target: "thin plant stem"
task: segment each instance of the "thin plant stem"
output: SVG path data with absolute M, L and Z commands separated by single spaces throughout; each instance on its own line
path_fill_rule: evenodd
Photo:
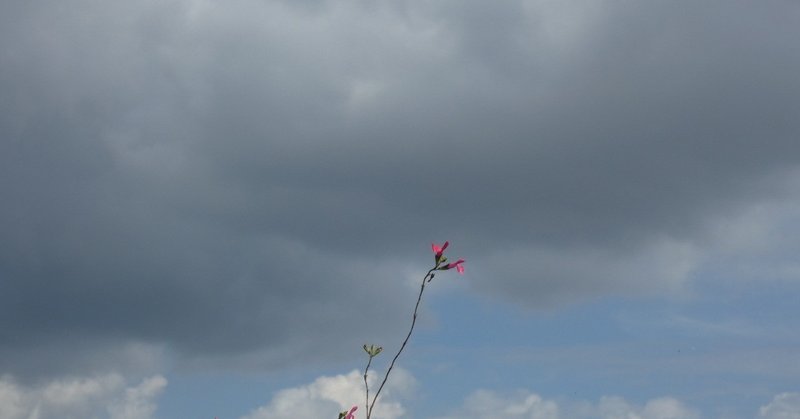
M 369 355 L 369 359 L 364 371 L 364 375 L 363 378 L 364 378 L 366 398 L 365 409 L 367 413 L 367 417 L 368 419 L 370 414 L 369 403 L 369 388 L 367 380 L 369 367 L 370 367 L 373 356 Z
M 392 360 L 389 366 L 381 384 L 375 394 L 371 403 L 367 406 L 366 418 L 370 419 L 375 404 L 380 393 L 384 387 L 392 370 L 394 365 L 406 346 L 413 332 L 415 325 L 419 308 L 426 283 L 431 275 L 438 268 L 439 264 L 438 262 L 436 266 L 429 270 L 423 278 L 418 296 L 413 313 L 411 325 L 409 331 L 400 348 Z M 366 383 L 366 370 L 365 372 L 365 385 Z M 369 403 L 369 398 L 367 395 L 367 400 Z

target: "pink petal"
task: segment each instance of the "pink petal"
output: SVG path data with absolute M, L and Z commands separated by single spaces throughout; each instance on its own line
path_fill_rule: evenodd
M 464 259 L 460 259 L 455 262 L 448 265 L 448 268 L 452 268 L 457 267 L 466 261 L 462 260 Z
M 436 255 L 439 255 L 443 253 L 445 249 L 449 246 L 449 242 L 447 240 L 441 247 L 437 245 L 432 243 L 431 247 L 433 251 Z

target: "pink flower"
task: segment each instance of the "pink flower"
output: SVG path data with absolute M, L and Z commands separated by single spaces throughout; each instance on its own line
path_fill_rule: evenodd
M 431 249 L 433 250 L 433 254 L 435 255 L 433 259 L 435 260 L 437 265 L 443 262 L 444 256 L 444 249 L 448 249 L 447 248 L 450 244 L 450 242 L 444 242 L 444 243 L 441 248 L 440 246 L 435 243 L 431 243 Z
M 436 260 L 437 260 L 441 259 L 442 255 L 443 252 L 444 254 L 444 249 L 448 249 L 447 248 L 450 244 L 450 242 L 444 242 L 444 243 L 441 248 L 435 243 L 431 243 L 431 249 L 433 249 L 433 252 L 436 256 Z
M 461 265 L 465 262 L 463 259 L 459 259 L 459 260 L 453 263 L 446 265 L 442 268 L 440 269 L 444 270 L 448 270 L 453 268 L 457 268 L 456 269 L 459 274 L 463 274 L 464 272 L 464 267 Z
M 358 406 L 353 406 L 345 418 L 346 419 L 356 419 L 354 413 L 358 408 Z

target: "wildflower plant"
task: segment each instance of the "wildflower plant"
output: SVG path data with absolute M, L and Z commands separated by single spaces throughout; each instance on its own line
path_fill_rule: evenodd
M 408 332 L 399 349 L 392 359 L 379 387 L 370 400 L 368 378 L 369 370 L 373 359 L 383 351 L 383 347 L 371 344 L 370 345 L 364 344 L 362 349 L 366 352 L 368 359 L 363 375 L 365 388 L 365 403 L 366 419 L 370 419 L 379 396 L 387 381 L 397 360 L 407 345 L 412 334 L 416 323 L 419 308 L 426 285 L 433 280 L 437 271 L 443 271 L 454 269 L 460 274 L 464 273 L 463 259 L 459 259 L 455 262 L 447 263 L 448 259 L 444 255 L 444 251 L 450 246 L 447 240 L 443 245 L 432 244 L 431 247 L 434 254 L 434 266 L 428 270 L 422 279 L 418 296 L 413 312 L 411 324 Z M 339 419 L 355 419 L 354 413 L 357 409 L 357 406 L 353 406 L 349 411 L 344 411 L 339 414 Z
M 338 419 L 355 419 L 355 417 L 354 413 L 357 409 L 358 407 L 357 406 L 353 406 L 349 411 L 344 411 L 339 413 Z

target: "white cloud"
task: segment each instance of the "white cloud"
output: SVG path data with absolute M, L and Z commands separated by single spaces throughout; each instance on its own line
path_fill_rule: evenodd
M 672 398 L 666 397 L 648 401 L 645 405 L 641 412 L 641 417 L 644 419 L 695 419 L 701 417 L 696 411 L 685 406 L 679 401 Z
M 605 419 L 697 419 L 701 416 L 694 410 L 687 407 L 682 403 L 674 398 L 664 397 L 650 400 L 642 407 L 636 407 L 620 397 L 603 397 L 596 406 L 592 406 L 584 413 L 577 417 L 586 418 L 590 418 L 597 417 Z
M 555 402 L 542 399 L 539 395 L 525 392 L 520 392 L 510 397 L 504 397 L 488 390 L 478 390 L 467 398 L 463 407 L 451 415 L 439 419 L 492 419 L 500 417 L 511 419 L 554 419 L 559 417 L 559 408 Z
M 22 418 L 26 413 L 23 406 L 24 402 L 24 396 L 22 392 L 19 388 L 7 379 L 0 380 L 0 417 L 5 418 Z
M 363 413 L 364 406 L 364 396 L 363 377 L 361 372 L 355 370 L 345 375 L 324 376 L 307 385 L 282 390 L 277 393 L 267 405 L 260 407 L 240 419 L 313 419 L 329 417 L 335 417 L 336 413 L 347 409 L 356 404 Z M 400 369 L 395 369 L 381 394 L 381 398 L 375 406 L 373 419 L 397 419 L 403 417 L 405 410 L 401 404 L 392 398 L 399 396 L 407 395 L 415 384 L 415 380 L 407 371 Z M 370 387 L 373 391 L 377 389 L 377 375 L 373 373 L 370 377 Z
M 150 419 L 157 408 L 154 402 L 166 386 L 167 382 L 164 377 L 158 375 L 145 379 L 137 386 L 128 386 L 124 378 L 118 374 L 110 374 L 102 376 L 54 380 L 36 387 L 29 387 L 17 384 L 11 377 L 0 378 L 0 419 L 80 419 L 106 417 L 112 419 Z
M 108 409 L 112 419 L 139 419 L 151 417 L 156 410 L 156 406 L 154 400 L 166 386 L 166 380 L 160 376 L 155 376 L 145 380 L 138 386 L 126 389 L 124 396 L 119 403 L 111 404 Z
M 437 419 L 493 419 L 499 417 L 513 419 L 696 419 L 700 417 L 698 413 L 675 399 L 667 397 L 650 400 L 644 406 L 638 407 L 619 397 L 602 397 L 598 403 L 582 402 L 565 402 L 561 403 L 543 398 L 537 394 L 525 391 L 519 391 L 510 396 L 506 396 L 487 390 L 479 390 L 468 397 L 461 408 L 448 415 Z
M 787 393 L 789 392 L 776 395 L 770 403 L 764 406 L 759 409 L 759 419 L 793 419 L 800 418 L 800 393 Z

